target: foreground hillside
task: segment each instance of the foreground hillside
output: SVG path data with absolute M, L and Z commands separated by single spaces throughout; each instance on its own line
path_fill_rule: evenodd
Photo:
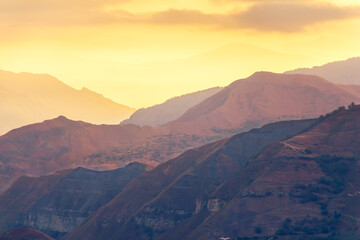
M 360 106 L 352 106 L 349 110 L 342 108 L 317 120 L 307 120 L 276 123 L 195 149 L 188 151 L 176 158 L 161 165 L 137 178 L 122 192 L 110 202 L 98 211 L 83 224 L 65 237 L 66 240 L 75 239 L 217 239 L 225 238 L 232 239 L 270 239 L 276 237 L 280 239 L 360 239 L 359 220 L 360 214 L 359 201 L 360 177 L 359 173 L 360 141 Z
M 23 73 L 17 74 L 9 72 L 0 71 L 0 117 L 1 121 L 0 128 L 0 135 L 15 128 L 63 115 L 73 119 L 80 120 L 97 124 L 117 124 L 122 120 L 127 118 L 136 110 L 126 106 L 118 104 L 100 95 L 85 88 L 81 90 L 76 90 L 70 87 L 51 76 L 43 74 L 37 74 Z
M 153 238 L 168 239 L 182 239 L 213 213 L 218 212 L 226 203 L 210 197 L 226 182 L 237 176 L 250 158 L 255 156 L 260 150 L 271 143 L 305 130 L 314 124 L 317 120 L 300 120 L 302 121 L 285 122 L 272 124 L 226 139 L 188 151 L 178 157 L 159 166 L 153 170 L 138 177 L 120 194 L 107 205 L 97 212 L 84 224 L 68 235 L 65 239 L 149 239 Z M 173 230 L 177 231 L 168 236 Z
M 360 85 L 360 57 L 355 58 L 351 58 L 347 60 L 334 62 L 329 63 L 324 65 L 311 68 L 304 68 L 298 69 L 291 71 L 285 73 L 298 74 L 305 74 L 316 75 L 337 84 L 353 84 Z
M 146 166 L 138 163 L 132 163 L 123 168 L 114 170 L 101 172 L 80 168 L 69 170 L 63 170 L 50 175 L 43 176 L 35 178 L 31 177 L 23 176 L 16 180 L 8 190 L 0 196 L 0 232 L 16 227 L 29 227 L 40 230 L 55 238 L 59 238 L 66 233 L 74 229 L 99 208 L 111 200 L 125 188 L 133 179 L 146 170 Z
M 81 166 L 94 169 L 114 169 L 135 161 L 153 165 L 159 164 L 175 157 L 189 149 L 242 132 L 273 122 L 283 120 L 300 119 L 316 117 L 342 105 L 347 105 L 353 102 L 359 102 L 357 92 L 350 93 L 339 86 L 335 85 L 315 76 L 278 74 L 263 72 L 257 73 L 246 79 L 237 81 L 190 109 L 177 120 L 159 127 L 139 127 L 132 124 L 114 125 L 96 125 L 67 119 L 62 117 L 14 130 L 0 137 L 0 191 L 4 190 L 17 178 L 23 174 L 41 175 L 50 173 L 56 170 Z
M 133 113 L 129 119 L 123 121 L 122 124 L 129 124 L 129 123 L 141 126 L 147 125 L 152 126 L 158 126 L 174 120 L 178 118 L 183 114 L 190 108 L 198 104 L 207 98 L 213 95 L 221 90 L 223 88 L 217 87 L 212 88 L 184 95 L 170 99 L 163 103 L 144 109 L 140 109 Z

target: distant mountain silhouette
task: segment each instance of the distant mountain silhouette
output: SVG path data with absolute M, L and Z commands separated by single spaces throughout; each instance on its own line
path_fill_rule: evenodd
M 1 234 L 0 235 L 0 240 L 52 240 L 54 239 L 44 234 L 37 230 L 29 228 L 15 228 L 10 230 L 9 230 Z
M 62 170 L 53 174 L 39 177 L 31 177 L 23 176 L 16 180 L 12 186 L 5 193 L 0 196 L 0 232 L 17 226 L 35 228 L 55 238 L 58 238 L 76 227 L 99 208 L 110 201 L 118 194 L 135 178 L 146 169 L 146 165 L 138 163 L 132 163 L 123 168 L 109 171 L 94 171 L 82 168 L 67 170 Z
M 341 108 L 319 119 L 282 122 L 272 124 L 191 150 L 141 175 L 109 203 L 100 209 L 79 227 L 69 234 L 65 236 L 64 240 L 87 239 L 112 239 L 147 240 L 151 239 L 166 240 L 219 239 L 223 238 L 240 239 L 360 239 L 360 224 L 357 220 L 360 216 L 359 204 L 360 172 L 360 106 L 352 106 L 349 110 Z
M 297 74 L 305 74 L 316 75 L 321 77 L 331 82 L 338 84 L 355 84 L 360 85 L 360 56 L 355 58 L 351 58 L 343 61 L 332 62 L 321 66 L 317 66 L 312 68 L 301 68 L 286 72 L 286 73 Z
M 221 90 L 223 88 L 217 87 L 184 95 L 170 99 L 163 103 L 148 108 L 142 109 L 137 110 L 129 119 L 123 121 L 122 124 L 127 124 L 131 123 L 140 126 L 148 125 L 153 126 L 158 126 L 179 118 L 183 114 L 190 108 L 196 105 L 201 102 L 205 99 L 213 95 Z
M 282 120 L 300 119 L 316 117 L 342 105 L 348 105 L 352 102 L 358 102 L 359 98 L 340 87 L 315 76 L 283 74 L 260 72 L 246 79 L 236 81 L 216 94 L 206 99 L 190 109 L 178 119 L 160 127 L 139 127 L 133 124 L 121 125 L 102 125 L 98 126 L 87 123 L 73 121 L 62 117 L 16 129 L 0 137 L 0 191 L 6 189 L 15 179 L 24 174 L 42 175 L 47 174 L 59 169 L 72 168 L 79 166 L 94 169 L 112 169 L 120 167 L 134 161 L 145 163 L 153 166 L 173 158 L 189 149 L 270 123 Z
M 117 124 L 122 120 L 127 118 L 136 110 L 126 106 L 118 104 L 96 93 L 85 88 L 81 90 L 76 90 L 68 86 L 50 75 L 23 73 L 17 74 L 9 72 L 0 71 L 0 117 L 1 121 L 0 130 L 1 135 L 12 129 L 33 123 L 56 117 L 60 115 L 64 115 L 73 119 L 86 121 L 96 124 Z

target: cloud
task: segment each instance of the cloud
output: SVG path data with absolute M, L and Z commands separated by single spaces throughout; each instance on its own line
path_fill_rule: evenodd
M 36 25 L 71 24 L 81 24 L 110 22 L 115 20 L 113 16 L 105 12 L 104 8 L 109 5 L 116 4 L 127 1 L 129 0 L 48 0 L 10 0 L 12 1 L 4 0 L 0 0 L 0 20 L 3 26 L 5 25 L 19 27 L 23 26 Z
M 0 0 L 0 27 L 5 25 L 18 27 L 22 27 L 30 25 L 85 25 L 102 24 L 106 25 L 117 24 L 143 24 L 166 25 L 180 25 L 197 26 L 202 25 L 228 29 L 251 29 L 261 31 L 292 32 L 301 31 L 308 26 L 323 22 L 337 20 L 360 17 L 360 6 L 344 7 L 328 4 L 312 4 L 308 1 L 290 0 L 276 0 L 272 2 L 261 0 L 241 0 L 244 1 L 251 1 L 258 2 L 245 10 L 239 11 L 239 10 L 226 13 L 205 13 L 200 10 L 178 9 L 172 9 L 161 11 L 135 14 L 122 10 L 110 11 L 104 9 L 108 6 L 131 0 L 31 0 L 14 0 L 10 1 L 6 0 Z M 214 1 L 240 1 L 238 0 L 211 0 Z
M 235 14 L 233 16 L 237 21 L 239 27 L 244 27 L 267 31 L 276 31 L 285 32 L 300 31 L 306 26 L 318 23 L 335 20 L 340 20 L 349 18 L 360 17 L 360 7 L 342 7 L 326 4 L 319 5 L 289 4 L 274 3 L 272 4 L 262 4 L 256 5 L 241 13 Z
M 323 22 L 358 17 L 360 16 L 360 7 L 340 7 L 333 5 L 326 4 L 318 5 L 299 4 L 279 3 L 272 3 L 268 4 L 257 4 L 244 11 L 236 11 L 225 14 L 207 14 L 200 11 L 190 10 L 177 10 L 173 9 L 155 13 L 145 21 L 158 24 L 172 24 L 195 25 L 212 25 L 225 28 L 244 29 L 253 29 L 261 31 L 269 31 L 288 32 L 301 31 L 307 26 Z

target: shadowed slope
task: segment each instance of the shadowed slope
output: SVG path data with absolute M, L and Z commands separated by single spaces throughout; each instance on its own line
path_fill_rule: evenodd
M 50 175 L 38 177 L 31 177 L 23 176 L 16 180 L 9 189 L 0 196 L 0 230 L 4 230 L 19 226 L 24 227 L 29 227 L 40 230 L 54 237 L 58 237 L 72 230 L 80 224 L 95 211 L 112 199 L 119 193 L 135 178 L 141 173 L 145 171 L 146 166 L 139 163 L 132 163 L 123 168 L 114 170 L 101 172 L 80 168 L 69 170 L 63 170 Z
M 208 239 L 212 240 L 228 237 L 232 239 L 242 239 L 251 238 L 268 239 L 275 236 L 279 239 L 316 239 L 333 236 L 329 239 L 359 239 L 360 198 L 359 192 L 360 186 L 359 165 L 360 153 L 360 106 L 353 106 L 348 110 L 341 108 L 317 120 L 282 122 L 272 124 L 186 152 L 177 158 L 167 162 L 140 176 L 112 201 L 97 212 L 83 224 L 65 237 L 66 240 L 75 239 L 170 239 L 174 240 L 191 239 Z
M 267 125 L 260 129 L 257 129 L 195 149 L 188 151 L 176 158 L 140 176 L 135 180 L 120 194 L 112 201 L 96 213 L 82 225 L 73 232 L 66 236 L 65 239 L 148 239 L 155 238 L 194 217 L 197 219 L 198 224 L 206 218 L 208 214 L 198 214 L 206 206 L 213 211 L 219 206 L 208 201 L 209 196 L 226 181 L 237 175 L 251 156 L 255 154 L 264 147 L 273 142 L 304 130 L 314 124 L 315 120 L 304 120 L 302 121 L 285 122 Z M 182 234 L 187 234 L 187 232 L 179 233 L 175 239 L 181 239 Z M 196 227 L 193 224 L 190 228 Z

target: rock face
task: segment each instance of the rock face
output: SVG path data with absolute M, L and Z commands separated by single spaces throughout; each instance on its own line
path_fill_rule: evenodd
M 164 162 L 177 156 L 187 150 L 217 140 L 269 123 L 281 120 L 299 119 L 316 117 L 340 106 L 349 104 L 358 101 L 357 92 L 350 93 L 341 87 L 314 76 L 277 74 L 263 72 L 255 74 L 247 79 L 237 81 L 190 109 L 178 119 L 160 127 L 139 127 L 132 124 L 114 125 L 94 125 L 78 121 L 72 121 L 63 117 L 58 118 L 16 129 L 0 137 L 0 191 L 5 190 L 15 179 L 24 174 L 42 175 L 61 169 L 81 166 L 93 169 L 112 169 L 120 167 L 134 161 L 155 165 Z
M 5 232 L 5 233 L 0 234 L 0 240 L 52 240 L 54 239 L 34 229 L 28 228 L 16 228 Z
M 172 98 L 161 104 L 157 105 L 147 108 L 138 110 L 131 115 L 129 119 L 123 121 L 122 124 L 134 124 L 140 126 L 148 125 L 151 126 L 159 126 L 166 123 L 174 120 L 178 118 L 183 114 L 189 109 L 194 106 L 198 104 L 207 98 L 219 92 L 223 88 L 217 87 L 213 88 L 188 94 L 177 97 Z
M 351 58 L 347 60 L 334 62 L 330 63 L 324 65 L 311 68 L 304 68 L 298 69 L 291 71 L 285 72 L 292 74 L 305 74 L 316 75 L 321 77 L 327 80 L 337 84 L 353 84 L 360 85 L 360 56 L 355 58 Z
M 75 230 L 63 238 L 67 240 L 82 239 L 217 239 L 223 238 L 238 239 L 258 238 L 263 239 L 275 238 L 282 239 L 313 239 L 332 236 L 332 239 L 360 239 L 359 209 L 360 169 L 360 106 L 352 106 L 349 110 L 341 108 L 317 120 L 282 122 L 272 124 L 186 152 L 178 157 L 163 164 L 137 178 L 127 188 Z
M 146 165 L 138 163 L 132 163 L 123 168 L 109 171 L 99 172 L 82 168 L 78 168 L 71 170 L 63 170 L 50 175 L 38 177 L 31 177 L 23 176 L 16 180 L 10 188 L 0 196 L 0 231 L 20 226 L 34 228 L 42 231 L 53 237 L 57 238 L 72 230 L 79 225 L 89 216 L 99 208 L 111 200 L 119 193 L 135 178 L 146 169 Z
M 167 162 L 140 176 L 135 180 L 121 193 L 108 204 L 91 217 L 81 226 L 65 237 L 65 239 L 149 239 L 153 238 L 168 239 L 182 239 L 212 214 L 220 212 L 227 204 L 229 200 L 221 198 L 213 198 L 212 196 L 222 184 L 237 176 L 250 158 L 255 157 L 260 150 L 271 143 L 303 131 L 313 125 L 318 120 L 303 120 L 271 124 L 254 130 L 195 149 L 188 151 L 176 158 Z
M 0 135 L 4 134 L 12 129 L 38 122 L 56 117 L 60 115 L 64 115 L 72 119 L 80 120 L 90 122 L 94 124 L 115 124 L 124 119 L 128 118 L 135 110 L 129 107 L 114 102 L 104 97 L 100 94 L 96 93 L 85 88 L 81 90 L 76 90 L 49 75 L 24 73 L 17 74 L 0 70 L 0 117 L 1 121 L 0 130 Z

